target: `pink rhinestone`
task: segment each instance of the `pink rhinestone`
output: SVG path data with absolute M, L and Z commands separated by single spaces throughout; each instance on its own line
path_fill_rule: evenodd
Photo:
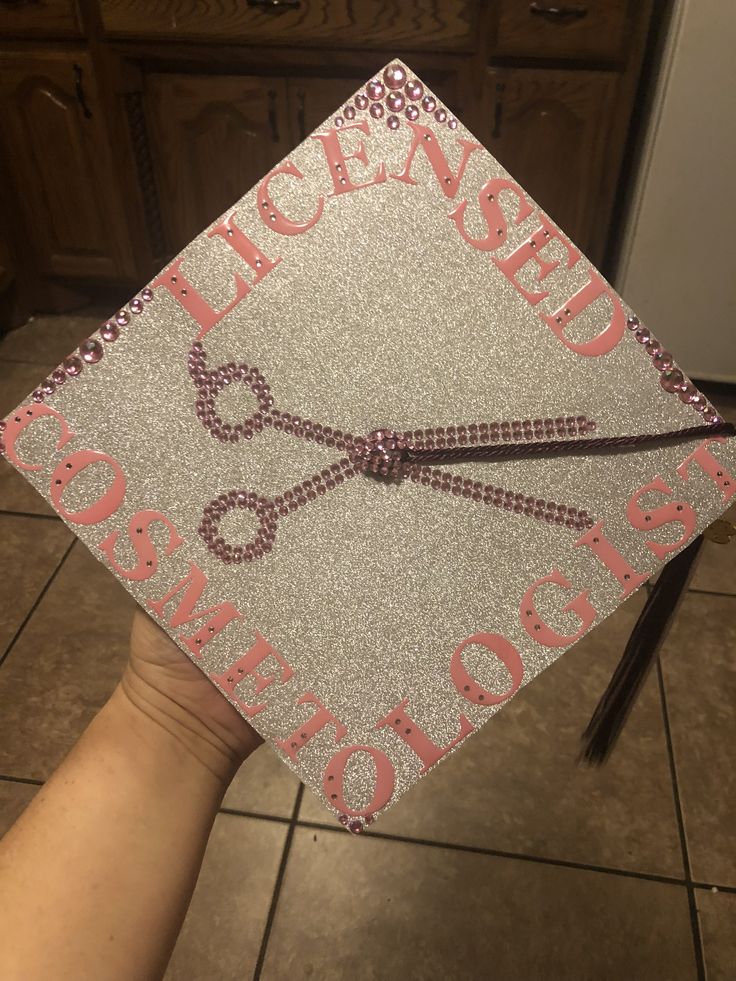
M 708 408 L 707 401 L 704 395 L 697 393 L 690 401 L 691 406 L 700 412 L 705 413 Z
M 673 356 L 668 351 L 663 350 L 653 358 L 653 365 L 660 371 L 665 371 L 671 369 L 674 364 Z
M 445 122 L 447 118 L 447 114 L 445 110 L 439 107 L 434 114 L 436 120 L 441 123 Z
M 653 357 L 661 353 L 662 349 L 662 346 L 658 340 L 654 337 L 650 337 L 650 339 L 645 345 L 645 349 L 649 355 Z
M 116 314 L 115 319 L 116 323 L 120 326 L 124 326 L 128 324 L 130 319 L 129 313 L 125 310 L 121 310 Z
M 130 300 L 129 307 L 132 313 L 137 314 L 141 313 L 144 307 L 143 301 L 137 297 Z
M 344 109 L 343 114 L 346 119 L 350 120 L 354 119 L 356 115 L 356 111 L 355 107 L 351 105 L 347 105 Z
M 450 116 L 447 121 L 447 124 L 450 129 L 453 130 L 457 128 L 458 122 L 455 117 Z
M 339 823 L 344 826 L 347 826 L 349 819 L 348 815 L 345 814 L 341 814 L 338 819 Z
M 400 125 L 400 121 L 398 117 L 394 115 L 392 115 L 387 118 L 386 123 L 389 129 L 393 130 L 397 130 Z
M 408 98 L 413 101 L 419 100 L 422 96 L 424 91 L 423 86 L 417 79 L 412 79 L 406 82 L 404 90 Z
M 640 321 L 638 317 L 632 315 L 627 318 L 627 325 L 630 330 L 635 330 L 640 326 Z
M 119 329 L 115 323 L 111 321 L 109 321 L 103 325 L 100 330 L 100 334 L 103 339 L 108 342 L 114 342 L 119 336 Z
M 394 90 L 402 88 L 405 84 L 407 80 L 406 72 L 401 65 L 395 64 L 390 66 L 384 71 L 383 78 L 388 88 Z
M 140 295 L 144 302 L 150 302 L 153 298 L 153 292 L 148 286 L 142 290 Z
M 369 98 L 365 94 L 361 93 L 355 97 L 354 103 L 358 110 L 365 110 L 368 106 L 369 102 Z
M 634 335 L 637 341 L 642 344 L 646 344 L 650 340 L 651 336 L 650 331 L 645 327 L 639 327 L 636 331 Z
M 63 384 L 66 380 L 66 374 L 61 368 L 57 368 L 51 375 L 52 380 L 56 383 L 57 386 Z
M 79 350 L 83 360 L 87 363 L 92 364 L 99 362 L 103 355 L 103 350 L 102 345 L 96 340 L 91 338 L 81 343 Z
M 704 415 L 704 419 L 707 423 L 712 424 L 717 424 L 723 421 L 721 417 L 713 410 L 708 410 Z
M 40 389 L 35 389 L 32 394 L 32 398 L 34 402 L 42 402 L 44 399 L 44 392 Z
M 405 110 L 405 115 L 410 121 L 414 121 L 418 118 L 419 114 L 419 109 L 414 105 L 409 105 Z
M 672 393 L 677 392 L 683 381 L 683 374 L 677 369 L 669 369 L 663 371 L 660 377 L 660 384 L 665 391 Z
M 344 125 L 344 121 L 343 117 L 339 116 L 337 116 L 334 120 L 334 125 L 336 128 L 340 128 Z
M 436 100 L 428 95 L 423 98 L 422 103 L 422 108 L 428 113 L 434 112 L 437 106 Z
M 386 92 L 385 86 L 378 80 L 375 79 L 370 81 L 366 87 L 367 94 L 370 100 L 374 101 L 381 100 L 384 96 Z
M 64 360 L 62 367 L 68 376 L 73 377 L 77 376 L 81 373 L 83 366 L 82 361 L 76 356 L 72 355 Z
M 394 112 L 399 112 L 404 108 L 405 102 L 404 96 L 399 92 L 391 92 L 386 99 L 386 106 L 389 111 Z
M 42 392 L 46 395 L 51 395 L 55 391 L 56 385 L 54 381 L 50 377 L 42 383 L 40 387 Z
M 678 395 L 681 401 L 685 403 L 691 403 L 694 399 L 698 392 L 694 385 L 689 380 L 684 379 L 678 392 Z

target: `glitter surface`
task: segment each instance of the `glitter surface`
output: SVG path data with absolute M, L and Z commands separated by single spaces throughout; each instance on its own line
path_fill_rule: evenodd
M 196 535 L 205 505 L 219 494 L 240 487 L 272 498 L 344 457 L 344 452 L 269 429 L 234 444 L 215 441 L 195 416 L 196 389 L 187 372 L 187 357 L 199 327 L 167 290 L 159 287 L 96 362 L 44 400 L 67 418 L 76 437 L 62 452 L 55 451 L 56 424 L 45 420 L 32 425 L 16 442 L 20 455 L 45 464 L 26 478 L 48 499 L 50 474 L 65 452 L 82 448 L 103 451 L 121 462 L 128 482 L 124 503 L 103 523 L 71 527 L 99 558 L 98 543 L 140 509 L 157 509 L 172 521 L 185 541 L 147 582 L 123 582 L 140 603 L 161 597 L 196 563 L 210 581 L 199 606 L 231 601 L 245 616 L 210 642 L 198 663 L 211 674 L 223 671 L 262 633 L 293 667 L 294 677 L 261 693 L 268 707 L 250 721 L 267 740 L 283 740 L 314 713 L 314 705 L 296 703 L 302 692 L 312 692 L 349 730 L 341 744 L 370 745 L 387 753 L 396 772 L 392 803 L 420 777 L 421 761 L 391 728 L 374 726 L 405 698 L 412 718 L 439 747 L 456 738 L 462 713 L 477 729 L 502 707 L 471 704 L 451 684 L 449 660 L 461 641 L 477 632 L 499 633 L 519 649 L 528 683 L 564 651 L 536 643 L 521 626 L 518 604 L 532 582 L 559 568 L 574 586 L 568 594 L 547 586 L 536 597 L 539 614 L 559 633 L 574 634 L 580 621 L 562 606 L 585 589 L 601 621 L 621 602 L 621 586 L 587 548 L 574 546 L 579 533 L 408 482 L 379 481 L 359 475 L 285 519 L 273 551 L 249 565 L 225 565 Z M 480 238 L 486 230 L 475 200 L 485 180 L 507 174 L 483 148 L 472 154 L 456 195 L 449 200 L 421 149 L 412 162 L 413 185 L 396 179 L 336 196 L 320 142 L 309 138 L 288 155 L 304 177 L 274 176 L 269 193 L 292 222 L 308 222 L 323 195 L 323 217 L 304 235 L 282 235 L 260 220 L 255 188 L 234 206 L 235 223 L 278 265 L 205 337 L 209 366 L 246 362 L 263 372 L 279 409 L 358 435 L 383 427 L 402 430 L 495 419 L 530 419 L 583 414 L 597 423 L 597 436 L 667 431 L 702 423 L 702 415 L 660 386 L 659 373 L 629 330 L 604 357 L 583 357 L 564 346 L 486 253 L 464 242 L 448 214 L 467 197 L 466 232 Z M 645 541 L 669 542 L 678 537 L 671 524 L 645 534 L 632 528 L 624 513 L 630 494 L 659 475 L 697 511 L 700 530 L 724 510 L 722 491 L 695 465 L 684 483 L 676 468 L 698 444 L 682 444 L 615 455 L 452 465 L 452 472 L 544 500 L 566 503 L 604 520 L 607 536 L 639 572 L 652 574 L 660 565 Z M 223 238 L 201 235 L 183 251 L 182 273 L 214 309 L 232 301 L 236 274 L 252 282 L 253 273 Z M 369 162 L 347 161 L 354 182 L 370 181 L 382 161 L 389 176 L 403 170 L 412 135 L 407 122 L 394 131 L 362 111 L 371 133 L 340 128 L 345 155 L 365 144 Z M 323 772 L 336 750 L 335 729 L 328 726 L 311 738 L 293 761 L 275 748 L 334 813 L 323 787 Z M 554 239 L 544 247 L 544 258 L 561 264 L 544 279 L 549 313 L 585 284 L 590 267 L 584 259 L 567 270 L 565 248 Z M 110 468 L 96 463 L 72 482 L 62 501 L 71 512 L 94 501 L 110 483 Z M 355 812 L 368 805 L 374 788 L 373 765 L 358 754 L 345 773 L 344 794 Z M 465 666 L 489 691 L 506 691 L 509 674 L 476 645 L 467 649 Z M 234 424 L 258 408 L 245 385 L 230 385 L 218 398 L 218 415 Z M 423 113 L 455 173 L 463 152 L 457 140 L 474 138 L 461 124 L 450 130 Z M 251 540 L 259 520 L 246 510 L 229 513 L 220 525 L 228 541 Z M 597 334 L 598 301 L 570 325 L 569 336 L 581 342 Z M 538 212 L 510 229 L 499 255 L 506 256 L 540 224 Z M 711 450 L 733 471 L 735 446 L 715 443 Z M 123 533 L 116 555 L 122 565 L 134 565 L 134 552 Z M 529 261 L 517 279 L 530 288 L 540 268 Z M 161 523 L 150 530 L 161 557 L 168 532 Z M 518 202 L 509 190 L 499 196 L 506 215 L 514 216 Z M 256 701 L 254 683 L 248 679 L 236 690 L 243 701 Z

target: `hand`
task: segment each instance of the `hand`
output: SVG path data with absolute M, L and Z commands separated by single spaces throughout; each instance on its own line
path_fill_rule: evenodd
M 230 780 L 240 764 L 263 741 L 259 736 L 190 659 L 142 609 L 137 608 L 133 617 L 129 661 L 119 688 L 135 708 L 173 734 L 201 761 L 226 781 Z

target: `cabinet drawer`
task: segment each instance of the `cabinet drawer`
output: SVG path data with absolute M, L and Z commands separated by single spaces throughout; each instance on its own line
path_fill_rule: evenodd
M 554 58 L 614 60 L 620 57 L 626 32 L 629 4 L 628 0 L 500 0 L 498 14 L 498 32 L 494 55 L 536 58 Z
M 74 0 L 12 0 L 12 2 L 0 3 L 0 36 L 10 38 L 14 37 L 37 36 L 45 37 L 79 35 L 80 29 Z
M 186 39 L 215 40 L 264 44 L 324 46 L 405 49 L 432 47 L 436 50 L 471 50 L 474 44 L 476 3 L 472 0 L 321 0 L 204 0 L 194 3 L 189 0 L 99 0 L 105 30 L 109 35 Z

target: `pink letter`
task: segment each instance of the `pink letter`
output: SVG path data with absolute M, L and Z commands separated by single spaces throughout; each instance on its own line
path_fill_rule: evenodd
M 623 588 L 621 600 L 629 595 L 649 577 L 644 574 L 639 574 L 603 534 L 603 522 L 600 521 L 590 529 L 575 543 L 575 548 L 583 545 L 588 547 L 602 564 L 606 566 Z
M 520 656 L 514 645 L 498 634 L 486 633 L 477 633 L 464 640 L 454 652 L 451 659 L 450 670 L 451 676 L 457 690 L 467 700 L 476 704 L 487 705 L 499 704 L 510 698 L 520 687 L 523 679 L 524 669 Z M 487 690 L 475 681 L 465 667 L 462 656 L 466 648 L 474 644 L 479 644 L 502 661 L 511 676 L 511 685 L 507 691 L 498 695 Z
M 5 447 L 5 455 L 18 468 L 25 471 L 36 471 L 41 470 L 43 466 L 26 463 L 19 458 L 15 450 L 15 443 L 20 434 L 36 419 L 50 416 L 56 419 L 60 426 L 61 433 L 56 445 L 56 450 L 60 450 L 73 438 L 74 434 L 70 429 L 66 420 L 58 411 L 42 404 L 31 403 L 18 409 L 16 414 L 6 419 L 6 427 L 2 437 Z
M 368 816 L 385 807 L 392 797 L 395 781 L 395 771 L 390 759 L 382 751 L 366 745 L 352 745 L 339 750 L 326 766 L 323 776 L 323 785 L 326 796 L 340 812 L 355 816 Z M 375 786 L 373 798 L 368 806 L 361 810 L 351 809 L 345 801 L 343 791 L 345 770 L 348 761 L 356 752 L 364 752 L 372 757 L 375 769 Z
M 190 571 L 185 577 L 172 587 L 170 591 L 158 601 L 147 600 L 147 605 L 159 619 L 164 619 L 164 608 L 180 591 L 185 590 L 173 614 L 166 622 L 171 627 L 177 627 L 208 616 L 207 621 L 197 633 L 190 636 L 180 635 L 179 639 L 199 658 L 203 647 L 208 643 L 232 621 L 244 617 L 233 604 L 226 602 L 200 610 L 194 609 L 208 583 L 207 575 L 194 563 L 190 561 Z
M 540 315 L 542 319 L 562 342 L 571 350 L 583 356 L 600 356 L 610 352 L 618 343 L 625 331 L 625 316 L 623 308 L 613 291 L 608 288 L 605 282 L 595 270 L 591 268 L 589 281 L 556 311 L 549 315 Z M 597 336 L 586 342 L 578 344 L 571 341 L 565 336 L 565 330 L 572 320 L 601 296 L 605 296 L 613 305 L 613 312 L 608 323 Z
M 463 155 L 456 175 L 452 173 L 442 150 L 431 128 L 407 120 L 406 124 L 412 129 L 414 136 L 403 170 L 397 174 L 390 174 L 391 177 L 411 185 L 416 185 L 417 181 L 411 177 L 410 170 L 417 150 L 421 147 L 424 151 L 445 196 L 451 198 L 455 196 L 469 159 L 474 151 L 481 148 L 480 144 L 460 138 L 456 141 L 463 149 Z
M 286 683 L 293 675 L 293 670 L 288 663 L 259 632 L 255 630 L 256 640 L 252 647 L 235 661 L 220 675 L 210 675 L 211 679 L 224 691 L 234 699 L 241 710 L 249 717 L 253 717 L 267 707 L 265 703 L 250 706 L 238 698 L 234 693 L 237 686 L 247 677 L 252 678 L 255 683 L 255 694 L 259 694 L 275 681 L 275 675 L 261 675 L 257 669 L 269 658 L 274 660 L 280 667 L 280 683 Z
M 459 722 L 460 728 L 459 734 L 446 746 L 441 748 L 432 742 L 426 734 L 407 713 L 408 698 L 405 698 L 381 720 L 374 727 L 378 729 L 387 726 L 393 727 L 397 734 L 416 754 L 422 762 L 423 766 L 420 772 L 424 773 L 440 760 L 455 746 L 474 731 L 474 727 L 465 716 L 461 714 Z
M 559 266 L 559 260 L 549 262 L 543 259 L 539 253 L 553 238 L 558 238 L 566 249 L 567 255 L 566 268 L 571 269 L 582 256 L 561 232 L 542 214 L 542 225 L 504 259 L 493 258 L 493 262 L 497 267 L 532 306 L 549 296 L 549 291 L 530 292 L 514 278 L 529 261 L 535 261 L 540 270 L 536 278 L 541 283 L 549 274 Z
M 572 589 L 571 584 L 558 569 L 554 569 L 549 575 L 535 581 L 523 596 L 520 611 L 522 625 L 533 640 L 550 647 L 566 647 L 578 640 L 594 622 L 597 614 L 588 599 L 590 591 L 586 589 L 562 608 L 562 613 L 573 612 L 581 619 L 581 627 L 573 635 L 561 635 L 550 628 L 540 617 L 534 604 L 534 596 L 539 587 L 547 583 L 558 585 L 567 590 Z
M 486 182 L 481 189 L 478 196 L 479 205 L 488 229 L 486 236 L 479 239 L 470 238 L 464 227 L 464 217 L 467 207 L 467 200 L 462 200 L 448 216 L 455 224 L 464 241 L 481 251 L 494 251 L 506 241 L 508 228 L 505 216 L 498 200 L 501 191 L 507 189 L 516 194 L 519 205 L 513 222 L 518 225 L 532 213 L 533 209 L 527 200 L 521 188 L 513 182 L 504 178 L 493 178 Z
M 287 755 L 296 760 L 298 751 L 317 733 L 328 725 L 332 725 L 335 729 L 335 742 L 339 742 L 347 733 L 347 729 L 312 693 L 306 692 L 298 699 L 297 704 L 315 704 L 318 708 L 311 718 L 294 730 L 290 736 L 283 740 L 275 740 L 276 744 L 280 746 Z
M 696 528 L 697 518 L 693 508 L 684 501 L 673 501 L 652 510 L 643 510 L 639 505 L 639 499 L 645 494 L 652 491 L 659 491 L 670 496 L 674 493 L 659 475 L 653 481 L 637 490 L 629 500 L 626 511 L 627 517 L 632 526 L 639 530 L 657 529 L 674 521 L 683 527 L 684 532 L 678 540 L 670 544 L 661 544 L 647 540 L 647 547 L 662 561 L 667 555 L 681 547 L 691 536 Z
M 126 487 L 126 480 L 120 464 L 108 454 L 90 450 L 80 450 L 65 457 L 58 465 L 51 476 L 50 493 L 52 503 L 60 515 L 69 521 L 79 524 L 95 524 L 104 520 L 113 514 L 120 506 L 124 498 Z M 62 494 L 71 481 L 88 466 L 97 462 L 103 462 L 108 464 L 114 472 L 113 482 L 106 492 L 93 504 L 77 512 L 69 512 L 61 504 Z
M 98 546 L 105 555 L 109 563 L 118 575 L 127 580 L 140 581 L 150 579 L 158 570 L 158 553 L 150 537 L 149 528 L 152 523 L 160 522 L 166 526 L 169 532 L 168 541 L 164 554 L 170 556 L 184 541 L 173 524 L 166 516 L 155 510 L 141 510 L 131 517 L 128 527 L 128 537 L 137 557 L 137 563 L 132 569 L 127 569 L 118 563 L 115 557 L 115 547 L 120 534 L 117 530 L 110 533 Z
M 334 189 L 330 196 L 334 196 L 385 182 L 386 178 L 385 165 L 381 163 L 373 179 L 361 184 L 354 184 L 347 169 L 347 161 L 355 159 L 366 165 L 368 164 L 367 155 L 363 141 L 359 140 L 356 152 L 345 155 L 340 145 L 339 134 L 356 128 L 368 136 L 370 132 L 368 122 L 364 120 L 359 122 L 345 125 L 340 129 L 332 129 L 325 133 L 313 134 L 310 138 L 320 140 L 326 157 Z
M 685 480 L 689 479 L 689 467 L 691 462 L 697 463 L 700 467 L 716 484 L 722 491 L 724 502 L 729 501 L 735 491 L 733 478 L 723 465 L 710 453 L 708 446 L 712 443 L 725 443 L 725 437 L 716 437 L 712 439 L 705 439 L 677 468 L 678 474 Z
M 296 235 L 304 233 L 313 227 L 319 220 L 323 212 L 324 200 L 320 194 L 318 201 L 317 210 L 311 218 L 304 222 L 294 222 L 289 219 L 274 205 L 269 193 L 269 185 L 273 177 L 279 174 L 289 174 L 303 180 L 303 175 L 293 163 L 287 161 L 274 169 L 262 180 L 258 193 L 258 212 L 266 227 L 285 235 Z

